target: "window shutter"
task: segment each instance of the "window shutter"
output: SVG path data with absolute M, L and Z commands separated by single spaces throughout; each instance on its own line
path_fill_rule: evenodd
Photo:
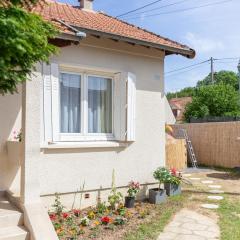
M 114 135 L 117 141 L 126 141 L 126 105 L 127 95 L 126 97 L 127 92 L 126 85 L 127 87 L 126 80 L 126 74 L 124 73 L 117 73 L 116 75 L 115 73 L 114 90 L 114 112 L 113 110 L 114 118 Z
M 135 141 L 136 123 L 135 124 L 136 120 L 136 76 L 132 73 L 128 73 L 127 80 L 127 131 L 126 140 L 130 142 Z
M 52 125 L 53 141 L 55 142 L 60 140 L 60 135 L 59 137 L 60 132 L 60 128 L 59 126 L 60 120 L 59 122 L 60 116 L 60 108 L 59 110 L 60 102 L 60 96 L 59 89 L 60 91 L 59 80 L 59 68 L 58 64 L 54 63 L 51 63 L 51 74 L 52 92 Z
M 52 92 L 51 75 L 51 66 L 46 64 L 47 63 L 43 63 L 43 116 L 44 136 L 44 142 L 52 142 L 52 120 L 51 122 L 52 114 L 52 108 L 51 110 L 52 103 L 51 90 Z

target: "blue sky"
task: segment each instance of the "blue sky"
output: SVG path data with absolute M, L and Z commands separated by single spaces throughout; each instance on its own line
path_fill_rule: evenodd
M 234 0 L 220 4 L 182 12 L 177 12 L 169 14 L 164 14 L 152 17 L 146 15 L 164 12 L 168 12 L 203 5 L 219 2 L 222 0 L 162 0 L 162 1 L 139 12 L 146 10 L 152 10 L 144 14 L 132 14 L 127 21 L 134 24 L 147 29 L 161 35 L 188 45 L 196 50 L 197 56 L 193 60 L 178 56 L 167 56 L 165 63 L 165 70 L 166 72 L 200 62 L 209 59 L 211 56 L 217 58 L 240 57 L 240 0 Z M 177 72 L 165 76 L 166 88 L 166 92 L 179 90 L 188 86 L 194 86 L 198 80 L 200 80 L 208 74 L 210 70 L 210 64 L 207 63 L 194 68 L 190 71 Z M 115 17 L 120 14 L 142 6 L 154 0 L 94 0 L 94 10 L 103 11 Z M 224 69 L 237 71 L 237 66 L 238 60 L 222 60 L 214 64 L 215 72 Z M 79 4 L 77 0 L 57 0 L 59 1 L 75 5 Z M 180 3 L 156 10 L 151 9 L 178 2 Z M 136 19 L 129 19 L 132 18 L 139 17 Z

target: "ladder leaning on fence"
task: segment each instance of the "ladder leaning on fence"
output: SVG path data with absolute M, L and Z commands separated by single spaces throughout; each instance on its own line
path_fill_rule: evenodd
M 190 139 L 187 133 L 186 129 L 181 129 L 181 133 L 182 132 L 184 137 L 186 141 L 188 153 L 190 158 L 191 163 L 193 168 L 197 168 L 198 166 L 197 167 L 197 162 L 196 155 L 195 155 L 191 140 Z

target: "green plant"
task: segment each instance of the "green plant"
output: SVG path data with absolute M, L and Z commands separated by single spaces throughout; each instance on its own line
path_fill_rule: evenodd
M 41 61 L 48 62 L 49 57 L 57 52 L 57 48 L 49 43 L 49 39 L 53 39 L 58 33 L 57 29 L 50 23 L 43 20 L 41 17 L 22 8 L 19 0 L 13 0 L 11 5 L 9 0 L 8 3 L 5 7 L 1 6 L 2 1 L 0 1 L 0 27 L 1 31 L 0 38 L 0 81 L 0 93 L 3 94 L 17 92 L 17 85 L 22 83 L 29 79 L 32 72 L 35 68 L 36 63 Z
M 126 223 L 127 219 L 121 216 L 117 216 L 114 221 L 114 224 L 117 225 L 124 225 Z
M 80 196 L 79 209 L 81 209 L 82 201 L 83 196 L 83 192 L 85 188 L 85 181 L 84 181 L 82 186 L 80 186 Z
M 135 197 L 136 195 L 140 190 L 140 186 L 139 182 L 137 182 L 131 181 L 128 185 L 128 190 L 127 192 L 129 197 Z
M 168 182 L 170 181 L 172 176 L 168 169 L 167 169 L 163 167 L 158 167 L 160 168 L 156 168 L 158 169 L 154 171 L 153 176 L 158 182 L 159 184 L 159 190 L 160 190 L 162 182 L 163 183 Z
M 86 216 L 80 220 L 81 225 L 84 226 L 88 226 L 90 222 L 89 218 Z
M 58 193 L 55 193 L 55 198 L 53 206 L 52 204 L 53 210 L 58 216 L 61 216 L 65 207 L 63 206 L 60 200 L 60 195 L 59 197 Z
M 101 203 L 98 203 L 97 208 L 96 206 L 96 211 L 97 213 L 102 215 L 103 214 L 107 211 L 108 208 L 107 207 L 105 203 L 105 202 Z
M 122 205 L 119 205 L 121 206 L 117 209 L 117 213 L 121 216 L 125 216 L 127 211 L 127 208 Z
M 112 178 L 112 188 L 109 196 L 108 197 L 108 201 L 112 210 L 115 210 L 118 205 L 122 204 L 123 200 L 123 195 L 119 192 L 117 190 L 115 186 L 115 172 L 113 169 Z
M 175 176 L 171 176 L 171 178 L 169 182 L 169 183 L 177 185 L 180 185 L 181 181 L 181 179 L 180 178 Z

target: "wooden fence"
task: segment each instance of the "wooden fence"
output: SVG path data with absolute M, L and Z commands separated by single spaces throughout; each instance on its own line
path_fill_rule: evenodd
M 186 144 L 184 139 L 167 139 L 166 144 L 166 166 L 169 168 L 175 168 L 178 170 L 182 170 L 186 168 L 187 166 L 187 155 Z
M 174 135 L 177 136 L 180 129 L 186 129 L 190 138 L 192 142 L 193 146 L 198 162 L 201 164 L 212 166 L 218 166 L 230 168 L 236 167 L 240 167 L 240 122 L 226 122 L 222 123 L 198 123 L 173 125 Z

